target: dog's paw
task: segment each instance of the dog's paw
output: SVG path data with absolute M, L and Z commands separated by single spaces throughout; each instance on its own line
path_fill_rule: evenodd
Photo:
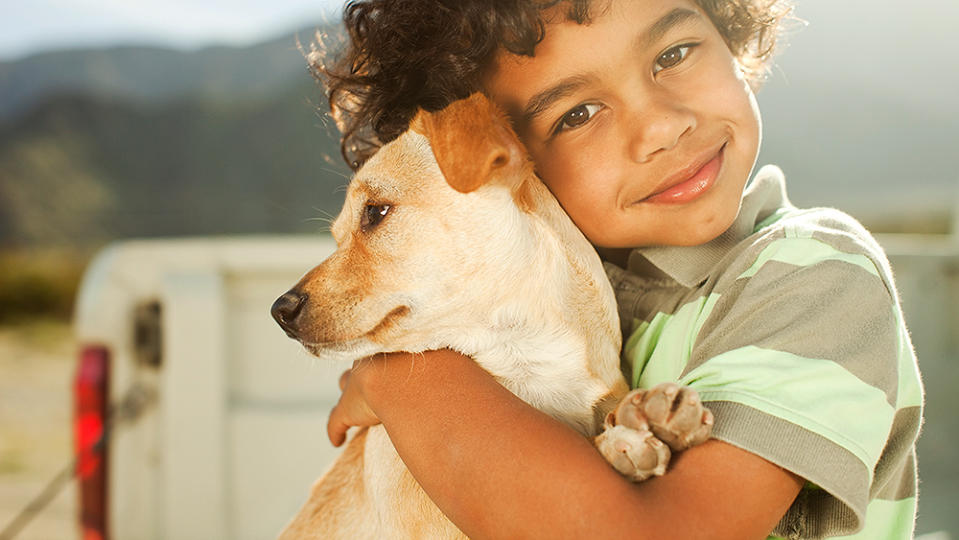
M 642 481 L 652 476 L 664 475 L 671 456 L 670 448 L 658 439 L 648 430 L 638 430 L 619 425 L 612 426 L 607 424 L 606 430 L 594 439 L 595 446 L 603 456 L 618 472 L 632 481 L 637 482 Z
M 703 406 L 696 391 L 671 382 L 659 384 L 648 390 L 635 390 L 626 395 L 617 408 L 607 419 L 607 424 L 620 425 L 639 430 L 649 430 L 673 451 L 681 451 L 704 442 L 709 438 L 713 423 L 713 414 Z
M 664 474 L 671 457 L 671 451 L 681 451 L 704 442 L 709 438 L 713 423 L 713 414 L 703 406 L 695 390 L 672 383 L 662 383 L 647 390 L 635 389 L 624 397 L 615 410 L 609 413 L 605 419 L 604 431 L 592 441 L 605 459 L 619 472 L 633 481 L 641 481 L 650 477 Z

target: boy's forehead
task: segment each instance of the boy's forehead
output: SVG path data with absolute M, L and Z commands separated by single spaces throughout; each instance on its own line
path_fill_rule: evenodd
M 693 0 L 594 0 L 591 5 L 590 20 L 581 24 L 566 16 L 561 4 L 553 6 L 544 11 L 545 33 L 543 40 L 536 46 L 534 56 L 523 56 L 502 49 L 496 53 L 483 81 L 484 87 L 497 103 L 509 113 L 514 120 L 522 118 L 536 96 L 555 87 L 561 92 L 572 84 L 584 82 L 593 69 L 599 70 L 612 56 L 632 56 L 645 48 L 658 46 L 658 40 L 674 28 L 710 20 Z
M 580 35 L 594 37 L 604 33 L 614 24 L 618 22 L 636 34 L 643 34 L 647 43 L 653 41 L 674 26 L 699 19 L 709 20 L 699 3 L 693 0 L 589 0 L 588 20 L 582 22 L 578 22 L 570 18 L 568 12 L 562 8 L 563 4 L 553 5 L 543 11 L 544 32 L 543 40 L 536 46 L 533 58 L 513 54 L 508 51 L 500 51 L 496 58 L 515 57 L 519 59 L 533 60 L 544 53 L 548 54 L 564 47 L 572 36 Z

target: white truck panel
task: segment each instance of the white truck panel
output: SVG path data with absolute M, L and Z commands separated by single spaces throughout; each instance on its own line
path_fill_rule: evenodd
M 268 237 L 130 241 L 112 245 L 97 257 L 85 275 L 77 305 L 75 328 L 79 344 L 104 344 L 111 352 L 111 402 L 118 402 L 133 384 L 155 390 L 158 404 L 132 424 L 116 430 L 110 444 L 109 513 L 111 535 L 117 539 L 258 539 L 274 537 L 304 502 L 311 485 L 338 453 L 325 438 L 326 417 L 338 396 L 337 377 L 347 366 L 321 365 L 284 334 L 268 314 L 272 301 L 336 248 L 329 237 Z M 132 327 L 136 306 L 155 301 L 161 306 L 162 364 L 158 369 L 136 361 Z
M 191 272 L 175 271 L 164 277 L 162 291 L 163 365 L 161 369 L 160 400 L 163 439 L 166 443 L 162 463 L 161 504 L 165 538 L 204 538 L 213 540 L 229 538 L 226 508 L 228 462 L 226 458 L 227 430 L 226 421 L 231 412 L 227 400 L 226 328 L 233 322 L 227 320 L 223 279 L 215 267 Z

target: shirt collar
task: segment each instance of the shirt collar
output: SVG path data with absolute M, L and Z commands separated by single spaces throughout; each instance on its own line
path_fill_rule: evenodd
M 761 168 L 744 190 L 739 213 L 733 224 L 721 235 L 709 242 L 695 246 L 659 246 L 636 248 L 630 253 L 627 270 L 641 275 L 648 273 L 649 263 L 683 286 L 691 288 L 703 283 L 709 276 L 710 272 L 731 249 L 753 233 L 758 223 L 762 222 L 779 208 L 791 206 L 786 195 L 784 175 L 780 169 L 772 164 Z

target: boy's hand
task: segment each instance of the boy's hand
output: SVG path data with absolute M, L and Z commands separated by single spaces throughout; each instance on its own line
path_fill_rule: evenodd
M 360 369 L 370 369 L 370 363 L 375 362 L 375 358 L 355 360 L 352 369 L 346 371 L 340 376 L 339 385 L 342 392 L 340 399 L 331 412 L 328 421 L 327 430 L 329 439 L 334 446 L 339 447 L 345 442 L 347 432 L 350 427 L 361 427 L 377 425 L 380 421 L 370 408 L 363 393 L 361 378 L 355 375 Z

